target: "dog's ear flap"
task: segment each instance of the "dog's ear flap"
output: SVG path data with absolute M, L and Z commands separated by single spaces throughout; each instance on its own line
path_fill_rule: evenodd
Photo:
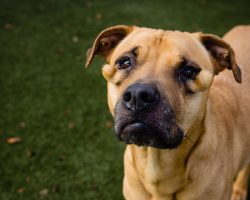
M 123 39 L 132 31 L 132 27 L 131 26 L 119 25 L 117 26 L 111 27 L 102 31 L 97 37 L 94 42 L 91 48 L 87 50 L 86 61 L 85 68 L 89 67 L 95 55 L 96 54 L 103 55 L 101 56 L 107 57 L 118 43 Z
M 209 34 L 201 34 L 201 41 L 204 46 L 210 54 L 211 57 L 214 62 L 214 73 L 217 74 L 226 68 L 230 70 L 232 70 L 235 80 L 239 83 L 241 83 L 242 79 L 241 78 L 241 71 L 239 67 L 236 63 L 235 56 L 233 49 L 223 40 L 217 36 Z

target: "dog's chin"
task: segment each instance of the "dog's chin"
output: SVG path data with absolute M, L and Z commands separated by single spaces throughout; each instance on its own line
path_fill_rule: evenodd
M 182 141 L 184 136 L 183 132 L 180 128 L 176 126 L 171 130 L 171 129 L 167 131 L 157 130 L 142 122 L 135 122 L 129 124 L 123 125 L 117 133 L 118 139 L 123 141 L 127 144 L 135 144 L 139 146 L 149 146 L 162 149 L 171 149 L 176 148 L 180 145 Z M 174 130 L 174 133 L 170 133 L 171 131 L 173 132 Z

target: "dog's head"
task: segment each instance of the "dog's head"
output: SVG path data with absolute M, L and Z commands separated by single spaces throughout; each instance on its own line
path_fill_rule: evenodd
M 135 144 L 141 146 L 151 146 L 159 148 L 175 148 L 182 142 L 184 137 L 203 119 L 206 109 L 206 104 L 209 90 L 214 76 L 226 68 L 232 70 L 234 77 L 237 82 L 241 82 L 241 72 L 235 61 L 234 53 L 230 46 L 217 36 L 206 34 L 159 30 L 120 25 L 106 29 L 99 34 L 92 47 L 88 50 L 87 55 L 86 67 L 89 66 L 95 54 L 102 54 L 106 59 L 107 64 L 102 67 L 102 73 L 108 84 L 108 102 L 110 110 L 115 120 L 115 131 L 118 138 L 129 144 Z

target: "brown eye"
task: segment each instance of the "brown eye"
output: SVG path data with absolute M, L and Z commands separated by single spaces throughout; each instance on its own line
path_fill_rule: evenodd
M 116 62 L 116 63 L 118 67 L 118 69 L 124 69 L 128 68 L 132 66 L 132 61 L 130 57 L 126 56 L 125 56 L 121 58 Z
M 188 65 L 184 67 L 181 69 L 181 76 L 185 77 L 183 78 L 194 80 L 197 74 L 199 73 L 200 69 L 198 69 L 192 66 L 188 66 Z
M 193 66 L 189 64 L 183 64 L 185 65 L 181 65 L 181 67 L 176 71 L 178 71 L 177 75 L 178 73 L 178 78 L 181 82 L 185 82 L 189 80 L 195 80 L 196 77 L 199 73 L 201 69 Z

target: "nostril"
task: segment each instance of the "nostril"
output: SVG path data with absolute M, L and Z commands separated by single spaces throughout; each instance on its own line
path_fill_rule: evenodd
M 139 97 L 142 102 L 152 104 L 150 103 L 154 103 L 156 102 L 158 98 L 158 94 L 154 91 L 143 91 L 140 93 L 140 97 Z
M 131 93 L 129 92 L 125 92 L 123 96 L 123 100 L 126 102 L 130 102 L 132 97 Z
M 142 102 L 149 103 L 153 101 L 153 96 L 152 96 L 145 91 L 144 91 L 140 93 L 140 98 Z

